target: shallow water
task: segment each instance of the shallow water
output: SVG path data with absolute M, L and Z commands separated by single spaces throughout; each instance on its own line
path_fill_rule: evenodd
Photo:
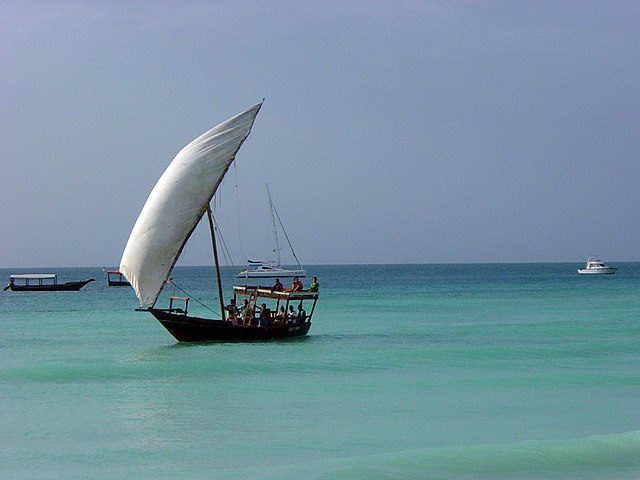
M 0 295 L 0 426 L 0 478 L 40 479 L 167 478 L 203 479 L 268 478 L 476 478 L 499 479 L 524 478 L 639 478 L 640 466 L 640 264 L 625 263 L 614 276 L 577 276 L 578 264 L 322 266 L 308 268 L 320 278 L 321 294 L 308 338 L 256 343 L 179 344 L 149 314 L 132 311 L 138 305 L 131 288 L 108 287 L 100 269 L 56 269 L 62 281 L 92 277 L 99 279 L 79 292 L 22 293 L 6 292 Z M 215 305 L 211 268 L 177 267 L 174 280 L 208 305 Z M 207 311 L 192 301 L 189 313 L 207 315 Z M 6 283 L 9 274 L 27 270 L 0 270 L 0 279 Z

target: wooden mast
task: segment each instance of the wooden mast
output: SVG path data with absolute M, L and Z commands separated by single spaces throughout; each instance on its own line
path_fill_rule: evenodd
M 206 209 L 209 223 L 212 245 L 213 254 L 215 267 L 218 291 L 219 300 L 221 312 L 221 317 L 223 321 L 225 318 L 224 307 L 224 303 L 222 291 L 221 281 L 218 258 L 214 227 L 211 210 L 208 203 Z

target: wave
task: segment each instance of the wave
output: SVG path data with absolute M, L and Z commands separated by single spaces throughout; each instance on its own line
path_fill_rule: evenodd
M 507 444 L 462 446 L 421 449 L 388 453 L 370 456 L 336 459 L 326 462 L 313 462 L 308 464 L 260 470 L 260 478 L 303 478 L 320 480 L 329 479 L 409 479 L 531 479 L 626 479 L 637 478 L 640 471 L 640 430 L 617 434 L 599 435 L 567 440 L 533 440 Z M 236 472 L 226 472 L 233 478 L 251 478 L 256 472 Z

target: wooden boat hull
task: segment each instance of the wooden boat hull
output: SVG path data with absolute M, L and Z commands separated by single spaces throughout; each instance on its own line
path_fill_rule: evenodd
M 130 283 L 127 281 L 108 281 L 108 286 L 130 286 Z
M 83 281 L 69 282 L 62 284 L 38 285 L 21 285 L 9 284 L 5 289 L 9 289 L 12 291 L 78 291 L 86 285 L 91 282 L 96 281 L 93 279 L 88 279 Z
M 170 312 L 166 310 L 148 309 L 154 316 L 175 339 L 184 342 L 232 341 L 257 341 L 290 337 L 303 336 L 307 334 L 311 325 L 310 321 L 302 325 L 290 326 L 252 327 L 236 326 L 227 321 L 209 319 L 197 317 L 191 317 L 183 314 Z

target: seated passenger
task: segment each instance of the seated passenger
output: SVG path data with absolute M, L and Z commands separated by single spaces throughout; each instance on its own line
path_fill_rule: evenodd
M 295 311 L 294 310 L 293 305 L 289 305 L 289 310 L 287 313 L 287 323 L 292 325 L 297 323 L 297 315 Z
M 317 292 L 319 288 L 319 284 L 317 282 L 317 277 L 313 276 L 310 284 L 309 285 L 309 291 L 312 292 Z
M 298 292 L 302 290 L 303 288 L 302 281 L 301 283 L 298 277 L 299 276 L 295 276 L 293 280 L 292 285 L 290 291 L 293 292 Z
M 306 312 L 303 308 L 302 306 L 302 302 L 299 303 L 298 308 L 297 320 L 299 324 L 304 324 L 306 321 Z
M 276 281 L 272 288 L 272 291 L 283 291 L 283 286 L 278 278 L 276 278 Z
M 268 327 L 270 323 L 271 316 L 271 312 L 269 308 L 267 307 L 265 303 L 261 304 L 259 323 L 261 327 Z
M 240 312 L 235 304 L 235 299 L 231 298 L 229 303 L 230 304 L 225 307 L 225 309 L 227 313 L 227 320 L 232 322 L 233 324 L 237 324 L 238 322 L 238 317 Z
M 280 323 L 284 322 L 285 318 L 286 318 L 286 314 L 284 306 L 280 306 L 280 308 L 278 312 L 275 317 L 275 323 Z

